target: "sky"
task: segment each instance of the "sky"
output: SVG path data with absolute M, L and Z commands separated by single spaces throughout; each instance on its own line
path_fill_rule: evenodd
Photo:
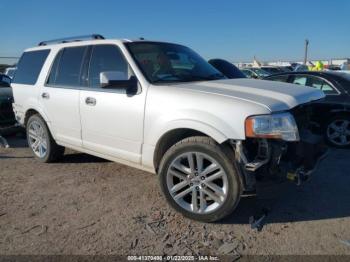
M 40 41 L 69 36 L 76 36 L 94 33 L 102 34 L 107 38 L 125 38 L 134 39 L 140 37 L 151 40 L 169 41 L 182 44 L 190 47 L 206 58 L 222 58 L 233 62 L 244 61 L 251 61 L 255 55 L 260 61 L 291 60 L 302 60 L 304 53 L 304 42 L 307 37 L 310 41 L 309 48 L 309 59 L 324 59 L 350 57 L 350 0 L 289 0 L 285 1 L 259 0 L 210 0 L 178 0 L 174 1 L 146 0 L 142 1 L 126 0 L 122 1 L 92 0 L 34 0 L 30 1 L 10 0 L 0 0 L 1 27 L 0 42 L 0 56 L 19 56 L 24 49 L 37 45 Z

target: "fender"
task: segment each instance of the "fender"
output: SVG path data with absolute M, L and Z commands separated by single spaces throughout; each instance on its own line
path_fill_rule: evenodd
M 192 129 L 203 133 L 213 138 L 217 143 L 222 143 L 230 138 L 241 139 L 245 139 L 244 134 L 239 130 L 244 130 L 244 119 L 240 124 L 235 127 L 214 115 L 210 113 L 200 110 L 178 110 L 169 112 L 149 121 L 146 121 L 145 126 L 145 132 L 144 143 L 155 146 L 162 136 L 171 130 L 183 128 Z

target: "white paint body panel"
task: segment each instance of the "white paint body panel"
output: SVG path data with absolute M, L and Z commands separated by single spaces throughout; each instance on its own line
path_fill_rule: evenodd
M 221 143 L 228 139 L 245 140 L 244 122 L 247 117 L 252 115 L 267 114 L 288 110 L 298 105 L 324 97 L 323 92 L 310 88 L 277 82 L 247 79 L 225 80 L 186 83 L 167 85 L 150 85 L 134 62 L 121 40 L 94 40 L 32 48 L 25 51 L 44 49 L 52 49 L 43 67 L 35 86 L 12 84 L 15 101 L 14 110 L 22 125 L 27 111 L 31 109 L 38 111 L 46 121 L 54 138 L 58 144 L 146 170 L 154 173 L 153 157 L 156 144 L 163 135 L 172 130 L 180 128 L 189 128 L 205 133 Z M 83 89 L 55 88 L 45 86 L 45 81 L 55 56 L 61 48 L 73 46 L 92 45 L 98 44 L 113 44 L 119 47 L 139 81 L 140 91 L 137 95 L 129 96 L 122 91 L 99 91 Z M 96 106 L 86 105 L 85 100 L 88 96 L 96 99 Z M 44 92 L 49 93 L 50 99 L 45 100 L 40 96 Z

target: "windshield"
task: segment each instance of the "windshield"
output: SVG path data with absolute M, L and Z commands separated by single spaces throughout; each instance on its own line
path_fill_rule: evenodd
M 125 43 L 129 51 L 145 76 L 151 83 L 173 83 L 180 82 L 203 81 L 222 79 L 227 78 L 192 50 L 184 46 L 175 44 L 154 42 L 130 42 L 132 43 Z

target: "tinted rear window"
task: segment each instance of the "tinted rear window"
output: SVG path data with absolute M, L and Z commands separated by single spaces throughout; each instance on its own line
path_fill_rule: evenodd
M 64 86 L 80 86 L 81 84 L 80 78 L 81 74 L 82 65 L 86 48 L 88 48 L 85 46 L 81 47 L 75 47 L 65 48 L 61 51 L 57 55 L 51 69 L 47 84 L 51 85 Z
M 27 52 L 23 53 L 23 54 L 18 64 L 16 73 L 14 77 L 13 83 L 32 85 L 34 85 L 35 84 L 37 80 L 43 65 L 50 51 L 49 49 L 45 49 L 47 50 L 31 51 Z

